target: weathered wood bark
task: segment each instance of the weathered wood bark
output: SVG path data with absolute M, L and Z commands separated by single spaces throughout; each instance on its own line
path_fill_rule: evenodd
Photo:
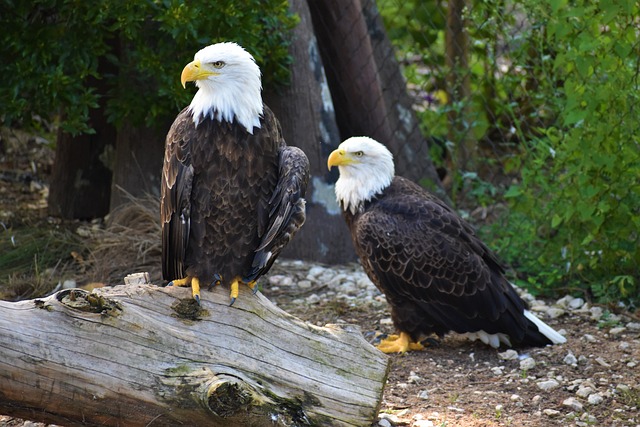
M 439 177 L 431 158 L 429 149 L 430 139 L 422 135 L 419 122 L 413 109 L 414 102 L 407 92 L 406 82 L 399 64 L 395 57 L 394 49 L 387 35 L 382 18 L 377 7 L 375 0 L 362 0 L 363 14 L 366 21 L 381 85 L 387 112 L 386 117 L 393 135 L 389 148 L 393 152 L 397 175 L 398 174 L 417 182 L 427 178 L 432 184 L 430 189 L 446 201 L 449 199 Z
M 471 131 L 468 103 L 471 95 L 470 82 L 470 71 L 468 61 L 468 36 L 465 28 L 464 17 L 464 10 L 466 6 L 466 0 L 448 0 L 447 21 L 445 36 L 445 53 L 446 65 L 449 70 L 447 78 L 447 93 L 451 107 L 448 114 L 449 130 L 448 138 L 456 144 L 456 151 L 454 160 L 457 164 L 452 167 L 452 171 L 470 171 L 475 170 L 475 160 L 477 156 L 477 143 Z
M 265 101 L 279 118 L 287 144 L 301 147 L 309 158 L 311 170 L 311 178 L 306 196 L 306 212 L 307 218 L 305 224 L 285 250 L 282 256 L 297 259 L 307 259 L 330 264 L 347 262 L 356 258 L 348 231 L 335 199 L 334 184 L 338 176 L 335 170 L 331 174 L 327 169 L 326 163 L 328 155 L 341 142 L 322 60 L 318 51 L 317 41 L 313 31 L 309 8 L 306 0 L 290 0 L 291 11 L 299 16 L 300 22 L 293 31 L 290 53 L 294 60 L 291 69 L 291 78 L 290 85 L 278 91 L 269 91 L 264 94 Z
M 369 426 L 376 416 L 388 370 L 388 358 L 368 344 L 354 327 L 328 326 L 321 328 L 303 323 L 277 308 L 260 294 L 254 295 L 244 286 L 233 308 L 228 306 L 228 291 L 219 287 L 203 293 L 202 306 L 197 306 L 186 288 L 161 288 L 148 285 L 130 285 L 99 289 L 92 294 L 79 290 L 65 290 L 47 298 L 14 303 L 0 302 L 0 413 L 64 425 L 196 426 L 259 426 L 288 425 Z

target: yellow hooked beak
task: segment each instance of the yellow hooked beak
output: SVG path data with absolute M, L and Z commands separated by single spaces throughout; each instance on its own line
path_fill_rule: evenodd
M 327 164 L 329 171 L 334 166 L 341 166 L 348 165 L 354 162 L 353 157 L 343 149 L 336 149 L 330 154 L 328 158 Z
M 181 74 L 181 83 L 184 89 L 186 86 L 186 82 L 187 82 L 205 79 L 211 76 L 219 75 L 219 73 L 208 70 L 202 67 L 200 60 L 194 60 L 185 66 Z

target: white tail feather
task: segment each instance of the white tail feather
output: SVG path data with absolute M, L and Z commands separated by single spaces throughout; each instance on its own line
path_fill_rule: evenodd
M 528 310 L 524 310 L 524 316 L 537 326 L 540 333 L 547 337 L 553 344 L 561 344 L 566 342 L 566 338 L 545 323 Z

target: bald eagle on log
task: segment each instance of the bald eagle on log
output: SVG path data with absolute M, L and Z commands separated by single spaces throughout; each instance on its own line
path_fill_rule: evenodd
M 278 121 L 270 109 L 262 103 L 260 70 L 254 59 L 245 49 L 234 43 L 226 42 L 208 46 L 197 52 L 193 61 L 184 67 L 181 77 L 183 87 L 192 80 L 199 89 L 190 104 L 177 116 L 167 135 L 161 187 L 162 267 L 164 279 L 177 286 L 191 286 L 193 297 L 200 303 L 200 285 L 223 284 L 230 287 L 231 305 L 236 300 L 240 282 L 254 289 L 257 278 L 269 270 L 276 258 L 305 220 L 305 193 L 309 176 L 309 161 L 300 149 L 286 146 Z
M 565 338 L 532 314 L 504 275 L 504 269 L 497 257 L 475 234 L 471 226 L 440 200 L 416 184 L 395 174 L 392 154 L 382 144 L 368 137 L 352 137 L 343 142 L 328 158 L 328 167 L 338 166 L 340 175 L 335 187 L 335 192 L 351 234 L 356 252 L 367 275 L 385 296 L 390 306 L 393 323 L 400 333 L 383 340 L 377 347 L 387 353 L 422 349 L 421 340 L 431 334 L 441 336 L 450 331 L 469 334 L 471 339 L 479 339 L 496 348 L 502 343 L 511 346 L 541 346 L 566 342 Z

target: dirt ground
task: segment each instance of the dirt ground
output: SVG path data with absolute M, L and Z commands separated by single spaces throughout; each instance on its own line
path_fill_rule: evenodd
M 604 316 L 595 318 L 590 310 L 583 308 L 567 312 L 547 322 L 567 337 L 567 344 L 552 347 L 527 349 L 512 353 L 493 349 L 481 343 L 471 342 L 457 336 L 449 336 L 423 351 L 391 356 L 392 366 L 380 409 L 380 418 L 375 425 L 386 426 L 394 425 L 422 427 L 437 426 L 540 426 L 563 425 L 640 426 L 640 335 L 639 320 L 630 313 L 610 314 L 605 306 Z M 45 141 L 25 136 L 18 148 L 14 140 L 5 135 L 0 138 L 0 217 L 0 234 L 12 228 L 57 226 L 57 222 L 46 217 L 47 178 L 52 163 L 52 153 Z M 350 323 L 359 325 L 365 336 L 372 336 L 374 332 L 393 333 L 386 305 L 363 305 L 334 301 L 306 304 L 294 303 L 318 289 L 299 289 L 292 287 L 285 292 L 265 290 L 265 294 L 282 308 L 301 319 L 319 325 L 330 323 Z M 0 415 L 0 426 L 31 426 L 40 425 Z

